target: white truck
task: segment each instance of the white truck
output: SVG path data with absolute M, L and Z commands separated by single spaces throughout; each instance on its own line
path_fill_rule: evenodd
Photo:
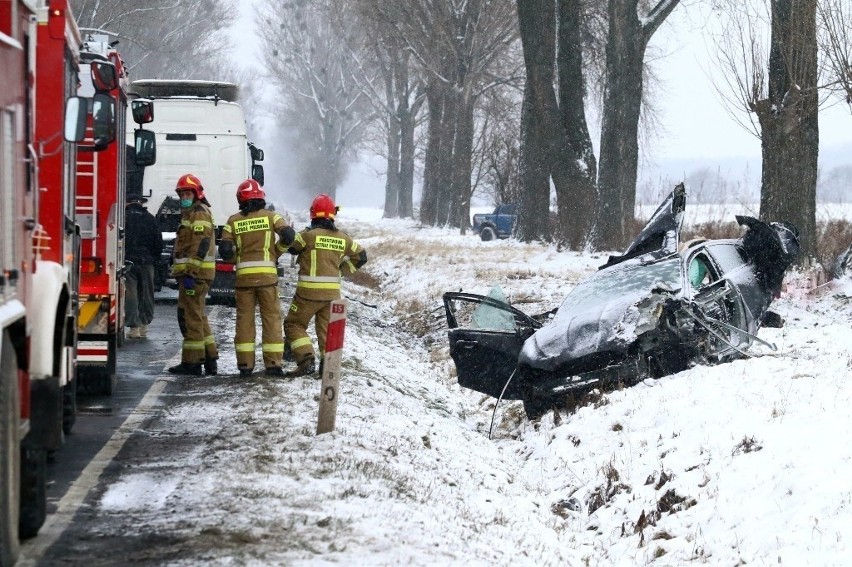
M 263 152 L 248 141 L 244 111 L 238 102 L 240 88 L 233 83 L 195 80 L 136 80 L 131 83 L 130 93 L 155 101 L 155 119 L 146 127 L 156 133 L 157 164 L 145 168 L 141 191 L 148 201 L 145 207 L 160 220 L 165 246 L 164 256 L 158 268 L 158 286 L 177 287 L 168 277 L 173 242 L 180 220 L 180 207 L 174 188 L 178 177 L 191 172 L 202 180 L 206 198 L 210 202 L 216 228 L 217 243 L 221 235 L 221 229 L 229 216 L 237 211 L 236 190 L 239 184 L 247 178 L 254 178 L 262 185 L 264 181 L 263 167 L 257 163 L 263 160 Z M 234 298 L 235 266 L 217 260 L 216 277 L 208 293 L 211 303 L 232 303 Z

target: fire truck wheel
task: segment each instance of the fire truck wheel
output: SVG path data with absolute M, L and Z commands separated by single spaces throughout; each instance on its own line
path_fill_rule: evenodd
M 4 332 L 2 339 L 2 360 L 0 360 L 0 565 L 12 565 L 18 557 L 19 547 L 17 530 L 19 515 L 19 453 L 18 426 L 19 405 L 17 393 L 17 361 L 11 341 Z
M 19 534 L 22 539 L 35 537 L 46 519 L 46 452 L 42 447 L 29 446 L 25 443 L 22 448 L 21 457 L 21 511 L 19 521 Z
M 63 389 L 62 427 L 65 434 L 70 434 L 76 421 L 77 405 L 76 399 L 77 389 L 77 379 L 75 378 L 68 383 Z

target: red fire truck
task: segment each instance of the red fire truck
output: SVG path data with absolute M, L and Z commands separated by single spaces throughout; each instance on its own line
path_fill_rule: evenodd
M 78 374 L 82 387 L 92 392 L 111 394 L 115 384 L 117 349 L 123 343 L 124 319 L 124 226 L 126 153 L 125 122 L 127 103 L 127 79 L 124 64 L 116 50 L 110 47 L 107 36 L 90 36 L 85 38 L 81 50 L 80 94 L 93 100 L 93 113 L 106 112 L 113 117 L 113 129 L 109 132 L 92 132 L 78 151 L 76 167 L 77 187 L 75 211 L 81 239 L 81 272 L 77 354 Z M 109 100 L 100 104 L 96 103 L 99 93 L 108 94 Z M 99 73 L 88 73 L 93 66 L 104 70 Z M 85 81 L 90 75 L 94 81 Z
M 27 346 L 28 324 L 25 308 L 33 269 L 30 240 L 35 222 L 35 195 L 32 169 L 26 165 L 29 157 L 28 148 L 31 138 L 31 95 L 26 86 L 29 72 L 28 47 L 35 38 L 30 21 L 34 15 L 28 2 L 14 0 L 0 3 L 0 66 L 4 71 L 4 78 L 0 85 L 0 232 L 0 261 L 3 270 L 0 276 L 0 423 L 0 565 L 10 565 L 15 561 L 18 551 L 18 533 L 20 514 L 20 471 L 21 443 L 29 431 L 29 379 L 26 371 L 28 358 Z
M 76 182 L 73 170 L 76 159 L 76 144 L 63 136 L 64 122 L 63 110 L 67 102 L 77 91 L 80 37 L 76 24 L 65 0 L 53 0 L 49 6 L 40 6 L 37 16 L 36 70 L 33 81 L 35 105 L 33 146 L 38 165 L 37 174 L 38 206 L 33 241 L 36 267 L 32 282 L 32 293 L 39 300 L 27 306 L 27 316 L 31 323 L 29 372 L 32 383 L 32 428 L 46 451 L 53 451 L 61 445 L 63 432 L 69 433 L 74 423 L 76 403 L 75 359 L 76 353 L 76 307 L 79 277 L 79 232 L 76 228 L 73 204 Z
M 120 132 L 121 152 L 114 152 L 112 169 L 116 181 L 124 177 L 124 109 L 117 94 L 119 77 L 114 60 L 94 58 L 87 66 L 79 65 L 80 36 L 66 0 L 40 0 L 38 8 L 29 0 L 0 1 L 0 67 L 5 71 L 0 87 L 0 306 L 0 567 L 13 564 L 18 554 L 19 539 L 36 535 L 46 516 L 45 465 L 47 452 L 57 447 L 73 422 L 74 359 L 81 234 L 75 196 L 77 143 L 93 154 L 117 145 Z M 135 136 L 137 162 L 143 165 L 154 162 L 154 133 L 139 130 Z M 153 111 L 149 101 L 138 101 L 140 122 L 150 122 Z M 95 86 L 89 98 L 76 97 L 77 80 Z
M 45 148 L 36 143 L 35 56 L 37 50 L 36 9 L 31 1 L 13 0 L 0 3 L 0 66 L 4 71 L 4 79 L 0 86 L 0 261 L 3 269 L 0 278 L 0 466 L 0 565 L 11 565 L 17 557 L 20 537 L 31 537 L 38 531 L 46 515 L 45 470 L 46 454 L 61 436 L 62 411 L 58 385 L 64 353 L 62 347 L 50 351 L 57 356 L 48 363 L 49 370 L 43 371 L 43 343 L 34 338 L 44 332 L 38 281 L 43 264 L 37 251 L 43 241 L 39 235 L 39 169 Z M 52 126 L 51 143 L 63 147 L 63 137 L 75 143 L 83 139 L 87 117 L 86 106 L 77 98 L 69 99 L 63 122 L 64 96 L 55 111 L 59 118 Z M 44 25 L 49 27 L 47 15 L 55 16 L 51 29 L 62 37 L 67 22 L 65 12 L 51 3 L 50 9 L 43 5 L 40 10 Z M 50 333 L 56 328 L 52 321 Z

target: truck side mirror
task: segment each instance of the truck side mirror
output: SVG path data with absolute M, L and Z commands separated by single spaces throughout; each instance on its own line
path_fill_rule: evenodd
M 141 125 L 152 122 L 154 119 L 154 106 L 153 101 L 146 99 L 136 99 L 131 101 L 131 106 L 134 122 Z
M 137 165 L 143 167 L 153 165 L 156 161 L 156 143 L 155 134 L 153 131 L 138 129 L 134 132 L 135 152 L 135 161 Z
M 263 150 L 251 143 L 249 143 L 249 147 L 251 158 L 254 162 L 264 161 L 264 154 Z
M 118 80 L 116 68 L 112 63 L 105 61 L 92 61 L 90 65 L 92 82 L 97 92 L 108 92 L 114 90 L 118 85 Z
M 87 119 L 87 106 L 86 99 L 78 96 L 67 98 L 65 110 L 64 139 L 69 142 L 79 142 L 84 139 Z
M 115 101 L 110 95 L 103 93 L 96 93 L 92 99 L 93 134 L 94 146 L 95 151 L 103 150 L 116 139 L 116 106 Z
M 252 170 L 251 177 L 255 180 L 262 186 L 264 185 L 264 170 L 262 165 L 253 165 Z

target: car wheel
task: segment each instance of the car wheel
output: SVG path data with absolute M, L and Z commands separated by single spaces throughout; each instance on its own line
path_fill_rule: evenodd
M 495 239 L 496 235 L 492 227 L 483 227 L 480 232 L 480 236 L 482 241 L 490 241 Z
M 540 419 L 544 415 L 556 405 L 553 399 L 540 393 L 533 388 L 526 388 L 523 394 L 523 406 L 528 419 L 532 421 Z

